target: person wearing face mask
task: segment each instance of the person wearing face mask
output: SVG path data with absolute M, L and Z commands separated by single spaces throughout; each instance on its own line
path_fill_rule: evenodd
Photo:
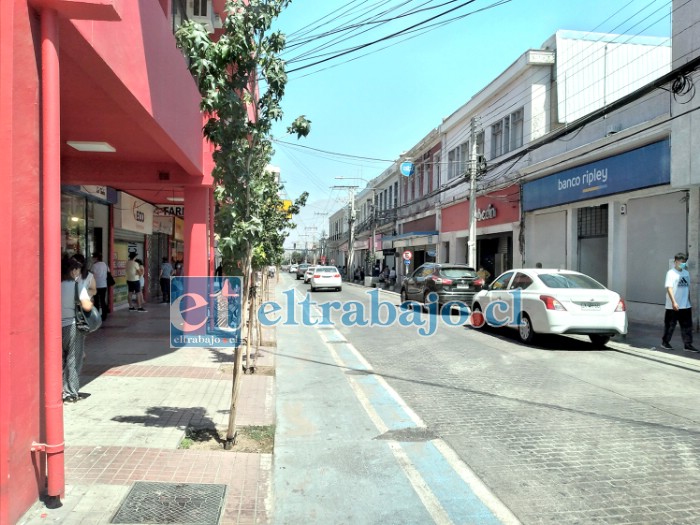
M 674 349 L 670 343 L 676 324 L 679 323 L 685 351 L 699 352 L 693 345 L 692 310 L 690 299 L 690 277 L 687 268 L 687 256 L 681 252 L 674 256 L 674 267 L 667 272 L 665 282 L 666 298 L 664 326 L 661 348 L 668 350 Z

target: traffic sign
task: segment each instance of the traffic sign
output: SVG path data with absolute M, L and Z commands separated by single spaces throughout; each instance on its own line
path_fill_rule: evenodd
M 402 256 L 405 261 L 410 261 L 412 258 L 412 252 L 407 250 L 403 252 Z
M 400 170 L 401 174 L 407 177 L 412 175 L 414 172 L 414 165 L 412 162 L 406 161 L 402 162 L 400 166 Z
M 410 259 L 404 259 L 404 263 L 406 266 L 407 268 L 410 265 L 411 261 Z

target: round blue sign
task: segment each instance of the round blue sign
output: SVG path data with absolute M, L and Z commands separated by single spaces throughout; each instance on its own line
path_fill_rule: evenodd
M 414 166 L 412 162 L 407 161 L 400 164 L 400 171 L 402 175 L 407 176 L 411 176 L 414 172 Z

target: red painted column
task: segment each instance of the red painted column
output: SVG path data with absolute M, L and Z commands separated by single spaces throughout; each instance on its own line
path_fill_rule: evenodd
M 189 186 L 184 188 L 185 202 L 184 231 L 184 275 L 189 276 L 208 276 L 208 238 L 207 231 L 209 223 L 209 196 L 210 188 L 205 186 Z
M 42 217 L 43 231 L 42 262 L 43 268 L 44 376 L 46 431 L 45 443 L 46 447 L 48 479 L 47 495 L 60 497 L 64 492 L 64 437 L 62 391 L 61 275 L 60 271 L 61 249 L 60 219 L 61 215 L 60 160 L 60 84 L 58 50 L 59 46 L 57 12 L 45 8 L 41 13 L 42 101 L 42 158 L 43 166 Z
M 209 275 L 214 277 L 215 271 L 216 252 L 215 241 L 214 218 L 216 209 L 214 194 L 214 188 L 212 187 L 209 192 L 209 200 L 210 204 L 209 209 L 209 244 L 210 262 Z

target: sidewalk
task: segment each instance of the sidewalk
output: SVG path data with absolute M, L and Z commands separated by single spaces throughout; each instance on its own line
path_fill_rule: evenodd
M 233 355 L 229 350 L 198 348 L 172 349 L 168 347 L 168 307 L 164 304 L 147 304 L 148 313 L 122 311 L 113 313 L 98 332 L 86 339 L 87 356 L 82 373 L 82 392 L 91 394 L 77 403 L 64 405 L 66 492 L 61 509 L 48 510 L 43 503 L 38 503 L 18 522 L 23 525 L 54 523 L 97 525 L 110 523 L 129 491 L 141 482 L 159 482 L 164 485 L 146 485 L 137 488 L 154 489 L 141 496 L 140 506 L 154 504 L 200 514 L 205 509 L 222 517 L 217 523 L 229 525 L 238 524 L 270 523 L 272 454 L 199 449 L 178 449 L 188 426 L 226 429 L 231 397 Z M 258 373 L 243 376 L 236 427 L 273 425 L 275 421 L 274 404 L 274 376 Z M 219 492 L 203 499 L 197 491 L 213 485 L 192 485 L 186 499 L 171 488 L 184 484 L 219 484 Z M 262 350 L 256 363 L 261 371 L 274 367 L 274 352 Z M 168 494 L 175 494 L 170 502 L 164 500 Z

